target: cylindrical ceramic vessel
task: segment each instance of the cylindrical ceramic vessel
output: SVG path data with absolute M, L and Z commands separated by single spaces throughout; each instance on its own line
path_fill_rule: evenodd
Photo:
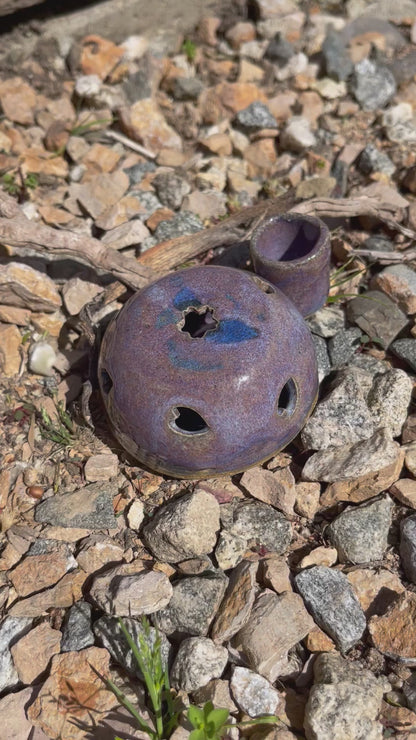
M 330 241 L 329 230 L 319 218 L 293 213 L 273 217 L 261 224 L 254 232 L 251 240 L 250 251 L 255 272 L 279 288 L 293 303 L 303 316 L 308 316 L 323 306 L 328 296 L 330 271 Z

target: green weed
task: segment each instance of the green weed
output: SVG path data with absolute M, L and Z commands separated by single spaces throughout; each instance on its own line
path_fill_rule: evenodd
M 182 45 L 182 52 L 187 56 L 188 62 L 192 63 L 195 59 L 196 57 L 197 47 L 195 43 L 189 39 L 185 39 Z
M 69 447 L 73 446 L 76 436 L 76 428 L 69 415 L 65 410 L 64 403 L 60 401 L 56 403 L 57 417 L 54 421 L 44 407 L 40 410 L 40 431 L 43 437 L 53 442 L 65 447 Z

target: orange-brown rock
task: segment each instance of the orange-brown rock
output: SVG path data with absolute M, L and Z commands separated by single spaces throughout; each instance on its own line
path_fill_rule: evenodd
M 82 48 L 80 61 L 81 69 L 85 75 L 89 75 L 96 74 L 103 80 L 110 74 L 123 55 L 123 49 L 119 47 L 111 41 L 103 38 L 97 35 L 88 35 L 82 39 L 81 44 Z
M 359 568 L 348 573 L 347 577 L 355 592 L 359 600 L 361 606 L 367 617 L 373 616 L 375 614 L 382 614 L 386 611 L 387 607 L 397 599 L 398 594 L 403 593 L 405 589 L 398 576 L 387 570 L 377 570 L 369 568 Z
M 18 564 L 14 570 L 10 573 L 10 579 L 19 597 L 24 597 L 47 588 L 55 584 L 64 576 L 67 571 L 68 565 L 68 556 L 64 548 L 51 552 L 38 555 L 28 556 Z
M 13 604 L 10 608 L 8 613 L 12 616 L 19 617 L 25 616 L 32 617 L 37 617 L 41 615 L 51 608 L 65 608 L 70 606 L 82 597 L 82 587 L 87 577 L 87 573 L 75 570 L 67 574 L 52 588 L 34 594 Z
M 374 645 L 379 651 L 392 658 L 416 661 L 416 632 L 414 628 L 416 621 L 416 594 L 409 592 L 403 592 L 382 616 L 373 616 L 370 620 L 368 625 L 370 634 Z
M 62 633 L 58 630 L 52 628 L 47 622 L 43 622 L 35 627 L 21 638 L 11 647 L 11 651 L 14 663 L 20 679 L 25 684 L 31 684 L 45 671 L 52 657 L 60 652 L 60 648 Z
M 20 77 L 16 77 L 4 80 L 0 83 L 0 100 L 4 115 L 13 122 L 25 125 L 30 125 L 34 123 L 34 110 L 36 103 L 36 94 L 33 88 Z

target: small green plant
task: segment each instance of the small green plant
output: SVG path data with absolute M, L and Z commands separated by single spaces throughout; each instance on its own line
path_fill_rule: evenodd
M 6 192 L 11 195 L 15 195 L 20 191 L 20 187 L 16 181 L 15 176 L 11 173 L 5 173 L 2 177 L 2 181 L 3 187 Z
M 219 740 L 232 728 L 239 728 L 249 726 L 257 726 L 263 724 L 275 724 L 281 720 L 274 715 L 265 715 L 246 721 L 232 724 L 228 722 L 229 710 L 220 708 L 214 708 L 212 702 L 208 701 L 202 708 L 192 705 L 188 708 L 187 717 L 194 729 L 190 734 L 189 740 Z
M 23 198 L 26 194 L 28 189 L 35 189 L 39 183 L 37 175 L 34 173 L 29 173 L 24 177 L 21 171 L 19 170 L 18 174 L 20 178 L 20 183 L 16 180 L 17 175 L 11 172 L 7 172 L 2 175 L 1 182 L 5 191 L 11 195 L 18 195 Z
M 187 56 L 188 62 L 193 63 L 196 57 L 197 47 L 195 43 L 191 40 L 189 39 L 185 39 L 182 45 L 182 52 Z
M 65 410 L 62 400 L 56 403 L 57 417 L 54 421 L 43 406 L 40 412 L 40 431 L 43 437 L 53 442 L 66 447 L 71 447 L 75 441 L 76 435 L 75 426 L 69 415 Z

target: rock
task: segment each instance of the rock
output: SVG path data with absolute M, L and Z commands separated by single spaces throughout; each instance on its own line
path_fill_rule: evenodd
M 305 732 L 307 740 L 382 740 L 383 728 L 378 718 L 384 691 L 386 687 L 381 679 L 377 679 L 370 671 L 331 653 L 323 653 L 317 657 L 314 666 L 315 681 L 310 692 L 305 711 Z
M 286 591 L 292 591 L 292 588 L 290 580 L 290 570 L 284 558 L 277 556 L 271 556 L 261 560 L 261 566 L 262 580 L 266 586 L 272 589 L 277 593 L 280 594 Z
M 329 100 L 335 100 L 339 98 L 343 98 L 346 94 L 347 90 L 345 82 L 336 82 L 329 77 L 325 77 L 314 81 L 313 85 L 313 89 L 319 93 L 322 98 Z
M 87 601 L 78 601 L 71 607 L 66 614 L 62 630 L 61 652 L 79 651 L 90 646 L 94 645 L 95 638 L 91 628 L 91 617 L 92 607 Z
M 49 609 L 67 608 L 82 597 L 82 588 L 86 579 L 86 573 L 75 570 L 64 575 L 58 583 L 53 587 L 32 595 L 16 602 L 9 608 L 9 614 L 14 617 L 39 617 Z
M 378 288 L 389 296 L 405 313 L 410 314 L 416 313 L 416 274 L 413 269 L 403 264 L 389 266 L 383 269 L 373 280 L 374 286 Z
M 402 504 L 413 509 L 416 509 L 416 481 L 409 478 L 402 478 L 397 481 L 391 486 L 390 491 L 393 497 L 399 501 Z
M 211 494 L 197 488 L 192 494 L 187 494 L 167 504 L 156 513 L 144 529 L 144 537 L 147 545 L 158 560 L 168 562 L 178 562 L 184 559 L 209 554 L 214 548 L 219 528 L 219 504 Z
M 144 506 L 142 502 L 138 500 L 134 500 L 129 507 L 126 515 L 127 523 L 130 529 L 138 531 L 144 519 L 145 515 L 144 510 Z
M 397 437 L 401 434 L 404 423 L 406 421 L 408 409 L 411 399 L 413 387 L 413 383 L 407 374 L 402 370 L 394 368 L 384 374 L 376 376 L 368 395 L 368 405 L 374 419 L 375 427 L 388 429 L 393 437 Z
M 75 277 L 65 282 L 62 290 L 62 294 L 65 307 L 70 316 L 74 316 L 78 314 L 85 305 L 91 301 L 103 290 L 102 286 L 95 283 L 84 280 L 79 277 Z
M 54 551 L 36 555 L 28 555 L 22 560 L 17 565 L 10 574 L 10 579 L 19 597 L 24 597 L 35 592 L 40 591 L 55 584 L 70 570 L 76 566 L 76 562 L 65 546 Z
M 312 653 L 316 653 L 329 652 L 336 651 L 336 647 L 334 642 L 329 636 L 318 627 L 315 627 L 307 636 L 304 641 L 306 648 Z
M 31 312 L 26 309 L 9 306 L 0 306 L 0 322 L 5 323 L 15 324 L 18 326 L 26 326 L 30 322 L 31 318 Z
M 308 325 L 311 332 L 326 339 L 332 337 L 345 328 L 345 318 L 344 311 L 337 307 L 333 306 L 325 306 L 317 311 L 305 320 Z
M 387 495 L 358 507 L 348 507 L 337 517 L 332 521 L 327 530 L 330 541 L 337 549 L 340 562 L 345 563 L 349 562 L 355 564 L 382 560 L 387 546 L 387 539 L 391 523 L 392 501 Z
M 107 649 L 114 661 L 124 668 L 131 675 L 143 680 L 143 675 L 128 644 L 118 620 L 116 617 L 104 615 L 97 620 L 93 625 L 94 633 L 102 645 Z M 141 645 L 146 645 L 153 649 L 158 636 L 157 630 L 153 627 L 145 628 L 140 620 L 124 617 L 123 623 L 134 642 L 142 652 Z M 171 647 L 169 642 L 163 633 L 159 633 L 160 645 L 160 651 L 163 667 L 167 666 L 169 659 Z
M 168 125 L 156 102 L 151 98 L 147 98 L 136 101 L 131 107 L 123 107 L 118 110 L 120 125 L 124 133 L 131 138 L 150 150 L 156 153 L 160 151 L 164 148 L 170 148 L 182 151 L 182 139 L 170 125 Z
M 358 161 L 358 169 L 364 174 L 370 174 L 374 172 L 380 172 L 390 177 L 394 174 L 396 167 L 394 164 L 385 152 L 381 151 L 373 144 L 369 143 L 362 151 Z
M 324 112 L 324 105 L 321 97 L 315 90 L 301 92 L 299 96 L 299 102 L 302 107 L 302 116 L 309 120 L 312 128 L 314 129 L 318 128 L 318 121 L 320 117 Z
M 412 371 L 416 372 L 416 339 L 405 339 L 407 338 L 394 341 L 391 346 L 391 349 L 396 356 L 405 361 Z
M 220 677 L 227 663 L 228 655 L 228 651 L 224 647 L 215 645 L 213 641 L 205 637 L 192 637 L 182 641 L 179 648 L 177 655 L 172 667 L 171 676 L 172 685 L 178 690 L 189 692 L 195 691 L 204 686 L 212 679 Z
M 262 545 L 266 550 L 279 554 L 285 552 L 291 540 L 292 530 L 290 523 L 282 514 L 266 504 L 246 501 L 240 503 L 234 508 L 232 522 L 227 528 L 229 534 L 245 539 L 247 548 Z
M 414 672 L 404 683 L 402 689 L 404 695 L 406 699 L 407 706 L 414 712 L 416 711 L 416 675 Z
M 81 41 L 81 50 L 80 65 L 82 70 L 85 75 L 97 75 L 102 81 L 109 75 L 123 56 L 123 49 L 111 41 L 92 34 L 84 37 Z
M 239 21 L 229 28 L 226 34 L 226 38 L 232 48 L 238 50 L 244 42 L 251 41 L 256 38 L 256 28 L 253 22 L 247 21 Z
M 367 619 L 376 614 L 383 614 L 387 609 L 397 598 L 397 596 L 405 590 L 398 576 L 388 570 L 363 568 L 350 571 L 347 575 L 348 580 L 352 586 L 355 593 L 365 614 Z
M 22 361 L 22 357 L 20 353 L 22 345 L 22 337 L 17 327 L 13 325 L 4 325 L 0 324 L 0 369 L 5 377 L 12 377 L 18 374 Z
M 293 116 L 287 124 L 280 137 L 280 144 L 283 149 L 288 149 L 289 151 L 300 152 L 316 145 L 316 139 L 310 128 L 310 123 L 307 118 L 300 116 Z
M 314 346 L 316 357 L 318 369 L 318 376 L 320 383 L 331 371 L 331 365 L 327 348 L 327 344 L 324 338 L 321 337 L 314 334 L 312 334 L 312 338 Z
M 249 134 L 254 133 L 263 129 L 277 129 L 277 125 L 276 120 L 266 105 L 259 101 L 255 101 L 246 108 L 238 112 L 235 119 L 237 124 L 243 131 L 245 133 Z
M 28 718 L 36 727 L 40 727 L 48 737 L 66 740 L 80 740 L 85 734 L 83 730 L 78 730 L 74 724 L 74 701 L 76 701 L 76 719 L 82 726 L 90 727 L 92 721 L 99 720 L 101 715 L 116 706 L 118 702 L 113 693 L 106 688 L 104 679 L 109 677 L 109 653 L 102 648 L 91 647 L 79 652 L 68 652 L 53 657 L 50 675 L 41 688 L 37 697 L 28 710 Z M 58 703 L 61 707 L 60 712 L 55 711 Z
M 298 482 L 295 487 L 296 495 L 295 510 L 299 515 L 311 520 L 313 519 L 320 508 L 320 487 L 319 483 Z
M 295 480 L 289 468 L 285 468 L 274 473 L 261 467 L 256 467 L 248 470 L 244 473 L 240 481 L 240 485 L 248 491 L 250 495 L 257 499 L 271 505 L 287 514 L 293 514 L 293 509 L 296 495 L 295 490 Z
M 131 574 L 115 572 L 111 580 L 109 592 L 106 601 L 106 612 L 114 615 L 123 617 L 128 616 L 134 617 L 144 614 L 151 614 L 167 606 L 172 597 L 173 589 L 167 576 L 163 572 L 153 571 L 144 571 Z M 94 581 L 94 586 L 89 593 L 99 604 L 99 592 Z
M 188 182 L 173 171 L 164 171 L 159 173 L 152 179 L 152 185 L 155 187 L 158 198 L 162 204 L 174 210 L 180 208 L 184 197 L 189 193 L 191 189 Z
M 230 713 L 237 711 L 236 705 L 232 699 L 230 692 L 229 681 L 218 679 L 213 679 L 205 686 L 193 693 L 193 699 L 198 705 L 202 705 L 209 701 L 211 701 L 215 707 L 221 707 L 229 709 Z
M 308 420 L 301 434 L 302 442 L 306 449 L 322 450 L 331 447 L 354 443 L 372 436 L 375 428 L 373 415 L 367 405 L 365 392 L 362 383 L 364 373 L 357 369 L 348 367 L 343 371 L 338 373 L 327 396 L 318 403 L 312 415 Z
M 240 710 L 252 717 L 258 717 L 262 715 L 275 715 L 281 702 L 281 698 L 278 691 L 264 678 L 247 668 L 236 666 L 233 670 L 230 685 L 233 696 Z
M 316 197 L 320 197 L 323 198 L 331 196 L 337 183 L 335 177 L 324 177 L 314 176 L 303 181 L 296 187 L 296 197 L 302 199 L 308 199 Z
M 129 181 L 128 177 L 124 171 L 120 170 L 112 173 L 101 173 L 97 175 L 93 175 L 87 182 L 80 184 L 73 184 L 70 189 L 84 209 L 95 219 L 105 212 L 109 208 L 117 203 L 127 191 L 129 185 Z
M 204 88 L 203 82 L 196 77 L 183 77 L 179 76 L 174 79 L 172 94 L 175 100 L 180 101 L 196 101 Z
M 215 550 L 215 557 L 219 567 L 224 571 L 234 567 L 243 559 L 248 547 L 247 541 L 244 536 L 234 535 L 226 530 L 224 530 L 220 533 Z
M 183 204 L 184 210 L 189 211 L 197 215 L 203 222 L 207 220 L 216 219 L 226 214 L 226 195 L 215 190 L 207 190 L 205 191 L 195 191 L 184 198 Z
M 348 363 L 360 345 L 362 333 L 360 329 L 355 327 L 343 330 L 336 333 L 328 342 L 328 350 L 331 363 L 333 367 L 337 368 Z
M 117 492 L 117 485 L 113 483 L 94 483 L 80 489 L 67 493 L 60 493 L 38 504 L 35 511 L 35 521 L 66 527 L 79 527 L 94 530 L 117 528 L 117 521 L 115 517 L 112 503 L 113 497 Z
M 83 570 L 89 574 L 102 569 L 105 565 L 122 561 L 124 554 L 124 548 L 114 540 L 100 533 L 87 536 L 81 542 L 76 557 L 78 563 Z M 82 535 L 77 537 L 78 540 L 82 538 Z
M 37 97 L 34 89 L 20 77 L 13 77 L 6 80 L 2 80 L 0 87 L 0 99 L 3 115 L 12 122 L 24 125 L 33 125 L 34 121 L 34 111 L 37 101 Z
M 338 559 L 338 554 L 336 548 L 321 546 L 315 548 L 307 555 L 303 557 L 299 565 L 301 569 L 303 569 L 315 565 L 320 565 L 329 567 L 335 564 Z
M 17 686 L 20 682 L 18 674 L 14 664 L 10 650 L 14 643 L 26 633 L 27 633 L 32 623 L 32 619 L 26 617 L 20 618 L 7 615 L 0 626 L 0 691 L 11 689 Z
M 247 622 L 237 634 L 232 638 L 232 645 L 243 652 L 250 667 L 273 683 L 279 675 L 284 675 L 288 667 L 288 653 L 314 626 L 312 619 L 306 610 L 300 597 L 296 594 L 288 591 L 279 596 L 272 593 L 262 593 L 257 599 Z
M 62 635 L 60 631 L 50 627 L 48 623 L 45 622 L 38 625 L 33 629 L 22 637 L 11 647 L 11 653 L 15 667 L 19 677 L 23 684 L 32 684 L 38 679 L 48 666 L 52 656 L 60 652 L 61 639 Z
M 203 229 L 203 225 L 201 221 L 194 213 L 183 211 L 179 213 L 177 213 L 168 221 L 164 221 L 160 223 L 155 230 L 154 235 L 157 241 L 160 242 L 175 238 L 175 237 L 188 235 L 199 232 Z
M 146 241 L 149 236 L 149 231 L 139 218 L 134 220 L 124 223 L 113 229 L 109 230 L 102 236 L 101 241 L 105 246 L 109 246 L 113 249 L 118 250 L 131 246 L 139 245 Z
M 90 457 L 85 464 L 84 469 L 84 475 L 86 480 L 91 482 L 106 481 L 118 475 L 118 460 L 117 455 L 110 453 L 105 453 L 103 454 L 97 454 Z
M 256 580 L 257 564 L 247 561 L 243 561 L 231 572 L 224 597 L 217 611 L 211 631 L 211 637 L 216 642 L 226 642 L 238 632 L 248 620 L 254 602 L 256 590 Z
M 338 571 L 324 566 L 317 566 L 301 571 L 295 578 L 296 586 L 318 625 L 331 636 L 342 652 L 347 652 L 359 641 L 366 627 L 366 619 L 357 599 L 345 575 Z
M 402 566 L 406 576 L 412 583 L 416 583 L 416 515 L 411 515 L 401 521 L 401 525 L 400 554 Z
M 309 458 L 302 471 L 302 479 L 307 480 L 316 480 L 331 483 L 323 495 L 321 503 L 325 506 L 340 500 L 348 500 L 353 503 L 363 501 L 385 490 L 398 479 L 403 462 L 404 453 L 396 442 L 392 441 L 386 430 L 381 429 L 376 431 L 370 439 L 337 448 L 331 448 L 316 453 Z
M 396 92 L 396 83 L 393 75 L 387 67 L 374 63 L 368 59 L 364 59 L 355 65 L 351 83 L 351 90 L 355 98 L 363 110 L 369 111 L 384 107 L 392 98 Z
M 279 31 L 269 42 L 264 53 L 264 58 L 276 63 L 280 66 L 284 66 L 294 54 L 295 52 L 293 45 L 283 37 Z
M 48 276 L 32 268 L 28 265 L 15 262 L 10 262 L 0 266 L 0 303 L 28 309 L 35 311 L 42 311 L 48 313 L 52 313 L 61 306 L 61 300 L 55 284 Z
M 153 623 L 156 627 L 169 636 L 176 633 L 184 633 L 188 635 L 199 635 L 206 636 L 224 595 L 228 582 L 222 573 L 208 573 L 207 577 L 202 576 L 184 578 L 174 584 L 172 597 L 166 607 L 154 615 Z
M 324 70 L 327 76 L 337 81 L 347 81 L 353 70 L 353 66 L 347 50 L 343 36 L 339 33 L 330 25 L 323 43 L 321 51 L 323 58 L 324 66 Z
M 398 334 L 404 329 L 408 322 L 406 316 L 395 303 L 391 300 L 383 293 L 379 291 L 368 291 L 349 301 L 347 305 L 347 314 L 349 321 L 356 324 L 367 336 L 381 344 L 384 349 L 387 349 Z
M 25 740 L 29 738 L 36 740 L 45 740 L 47 736 L 42 733 L 43 737 L 32 733 L 34 728 L 27 718 L 26 709 L 33 697 L 33 690 L 30 686 L 24 689 L 15 693 L 11 693 L 0 699 L 0 715 L 2 719 L 2 731 L 8 740 Z
M 416 666 L 416 648 L 415 633 L 413 628 L 416 617 L 416 594 L 406 591 L 395 600 L 384 614 L 371 617 L 368 626 L 372 641 L 376 649 L 394 660 L 398 660 L 412 666 Z

